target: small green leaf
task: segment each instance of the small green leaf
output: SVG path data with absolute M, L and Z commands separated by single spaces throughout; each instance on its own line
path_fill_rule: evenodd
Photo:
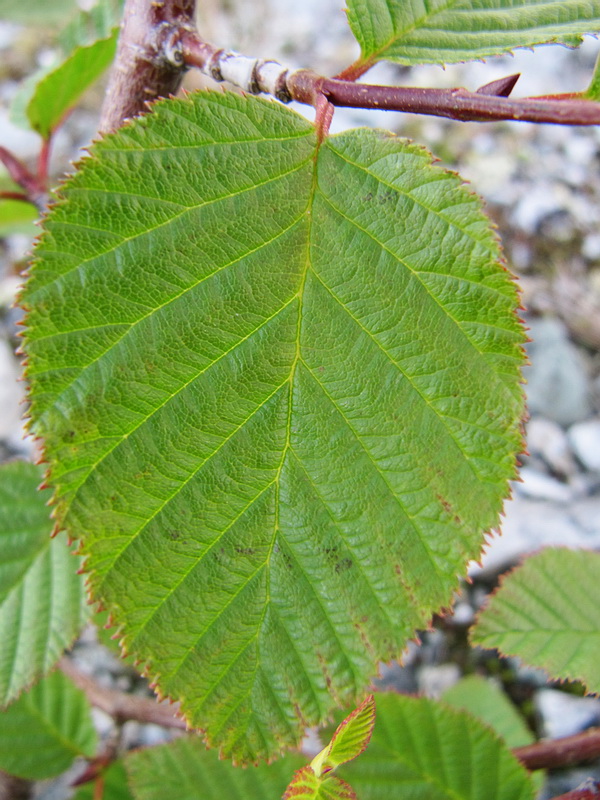
M 311 766 L 307 765 L 296 772 L 283 796 L 283 800 L 357 800 L 356 794 L 348 784 L 336 775 L 331 775 L 323 777 L 318 777 Z
M 596 60 L 593 75 L 588 88 L 585 93 L 585 98 L 596 101 L 600 101 L 600 53 Z
M 43 26 L 49 24 L 59 25 L 64 23 L 65 19 L 78 8 L 76 0 L 53 0 L 49 2 L 45 0 L 0 0 L 0 19 L 31 25 Z
M 600 30 L 600 9 L 597 2 L 582 0 L 548 0 L 544 3 L 533 0 L 449 0 L 434 0 L 424 3 L 419 0 L 348 0 L 348 15 L 351 28 L 361 47 L 362 62 L 373 63 L 382 59 L 408 65 L 431 63 L 453 63 L 509 53 L 516 48 L 552 43 L 576 46 L 581 43 L 581 34 L 597 34 Z
M 83 94 L 100 76 L 114 59 L 118 32 L 115 28 L 109 37 L 98 40 L 89 45 L 77 47 L 64 61 L 56 66 L 43 69 L 28 78 L 14 100 L 11 110 L 11 117 L 15 123 L 31 128 L 47 139 L 69 110 L 74 107 Z
M 0 547 L 2 554 L 0 568 L 0 707 L 11 702 L 24 688 L 50 669 L 79 633 L 89 615 L 82 576 L 75 574 L 82 561 L 71 554 L 62 533 L 50 540 L 51 523 L 46 503 L 51 493 L 36 490 L 42 478 L 39 468 L 24 462 L 15 462 L 0 466 Z
M 369 695 L 362 704 L 343 720 L 337 728 L 329 744 L 311 761 L 311 767 L 317 778 L 335 769 L 340 765 L 354 759 L 364 751 L 368 744 L 371 737 L 375 720 L 375 702 L 373 696 Z
M 122 760 L 117 760 L 110 765 L 107 769 L 102 772 L 100 778 L 84 785 L 74 794 L 71 800 L 97 800 L 98 795 L 95 792 L 97 780 L 102 780 L 103 790 L 101 796 L 101 800 L 134 800 L 134 796 L 129 787 L 126 769 Z M 173 796 L 177 800 L 181 800 L 179 793 Z
M 32 238 L 38 232 L 32 223 L 39 218 L 39 212 L 33 204 L 20 200 L 4 199 L 0 198 L 0 238 L 19 232 L 29 234 Z M 24 191 L 10 177 L 2 165 L 0 165 L 0 192 L 12 192 L 21 193 Z
M 61 672 L 57 671 L 49 675 L 27 692 L 5 711 L 0 712 L 0 769 L 24 779 L 39 780 L 55 776 L 66 770 L 77 756 L 93 757 L 96 749 L 96 734 L 92 723 L 89 704 L 83 692 L 76 688 Z
M 116 620 L 128 651 L 138 657 L 162 694 L 179 700 L 188 722 L 206 732 L 207 742 L 242 761 L 270 757 L 300 741 L 306 724 L 320 724 L 339 704 L 356 705 L 380 661 L 395 657 L 434 611 L 447 604 L 468 561 L 479 556 L 485 531 L 496 525 L 521 442 L 523 332 L 516 316 L 517 290 L 501 262 L 497 240 L 477 198 L 453 174 L 433 165 L 427 151 L 383 131 L 353 130 L 318 142 L 312 124 L 283 106 L 253 97 L 205 92 L 155 104 L 154 110 L 96 144 L 49 214 L 22 302 L 28 309 L 27 351 L 34 432 L 44 437 L 56 492 L 56 520 L 82 542 L 91 587 Z
M 462 800 L 533 800 L 533 787 L 527 772 L 506 746 L 491 730 L 468 713 L 455 710 L 435 701 L 389 693 L 377 694 L 377 723 L 368 749 L 359 759 L 342 768 L 343 775 L 351 784 L 360 800 Z
M 535 737 L 522 716 L 503 690 L 494 682 L 473 674 L 462 679 L 444 693 L 442 699 L 451 706 L 467 711 L 491 727 L 504 741 L 508 747 L 513 748 L 524 746 L 535 742 Z M 536 771 L 530 775 L 537 794 L 542 788 L 545 778 L 544 771 Z
M 80 11 L 58 35 L 59 42 L 65 56 L 71 54 L 78 46 L 87 46 L 101 39 L 109 38 L 114 34 L 114 30 L 120 23 L 123 3 L 119 0 L 101 0 L 88 11 Z
M 14 233 L 26 233 L 32 236 L 36 234 L 36 229 L 33 225 L 34 221 L 39 218 L 39 213 L 36 207 L 29 203 L 18 200 L 0 199 L 0 238 L 8 236 Z
M 480 676 L 473 675 L 462 679 L 444 693 L 442 699 L 451 706 L 470 712 L 479 719 L 492 727 L 498 735 L 502 737 L 508 746 L 512 748 L 528 745 L 535 741 L 535 737 L 516 708 L 506 695 L 504 691 L 493 682 Z
M 583 550 L 573 551 L 558 548 L 545 550 L 530 557 L 506 576 L 481 613 L 472 633 L 472 643 L 488 648 L 497 648 L 502 654 L 517 656 L 530 665 L 546 670 L 553 679 L 581 680 L 591 692 L 600 693 L 600 619 L 598 613 L 600 606 L 600 554 Z
M 299 755 L 289 755 L 269 765 L 251 766 L 243 769 L 234 767 L 230 762 L 220 760 L 215 751 L 208 751 L 198 737 L 186 736 L 169 744 L 129 753 L 124 760 L 130 779 L 131 787 L 136 800 L 164 800 L 169 797 L 178 800 L 274 800 L 280 800 L 291 775 L 298 769 L 303 760 Z

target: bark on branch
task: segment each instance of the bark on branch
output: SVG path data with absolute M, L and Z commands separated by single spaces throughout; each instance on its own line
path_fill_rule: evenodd
M 122 723 L 129 720 L 133 720 L 143 723 L 153 723 L 165 727 L 186 730 L 187 726 L 184 720 L 175 716 L 176 706 L 163 705 L 149 698 L 128 694 L 120 691 L 103 687 L 79 670 L 68 657 L 63 657 L 59 663 L 59 669 L 69 678 L 85 693 L 90 703 L 111 716 L 118 722 Z
M 146 111 L 148 102 L 175 93 L 179 87 L 186 68 L 182 60 L 179 39 L 183 31 L 194 29 L 195 0 L 126 0 L 117 53 L 111 74 L 101 115 L 100 132 L 104 133 L 112 131 L 121 125 L 123 121 Z
M 600 728 L 593 728 L 579 734 L 552 740 L 543 740 L 530 745 L 514 749 L 513 753 L 517 758 L 528 770 L 532 770 L 565 767 L 600 758 Z

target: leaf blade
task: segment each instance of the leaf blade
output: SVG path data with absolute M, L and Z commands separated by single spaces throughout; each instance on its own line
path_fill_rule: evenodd
M 311 762 L 311 767 L 316 776 L 320 777 L 325 774 L 336 769 L 340 765 L 356 758 L 366 749 L 370 740 L 375 722 L 375 704 L 373 695 L 368 695 L 361 705 L 350 713 L 337 727 L 329 743 Z
M 324 777 L 317 777 L 311 766 L 307 765 L 297 771 L 294 775 L 283 796 L 283 800 L 358 800 L 352 788 L 344 781 L 336 775 L 331 775 Z
M 501 689 L 494 683 L 480 676 L 472 675 L 462 679 L 444 693 L 442 699 L 451 706 L 471 713 L 483 722 L 489 725 L 497 734 L 503 738 L 509 747 L 514 748 L 532 744 L 535 740 L 533 733 L 527 726 L 523 718 Z
M 423 8 L 423 4 L 398 0 L 348 0 L 348 15 L 351 28 L 361 47 L 361 62 L 373 63 L 382 59 L 408 65 L 431 63 L 453 63 L 509 53 L 517 48 L 553 43 L 575 47 L 580 44 L 582 34 L 596 34 L 600 29 L 600 11 L 595 4 L 591 5 L 574 0 L 567 2 L 556 0 L 543 4 L 522 0 L 504 4 L 496 0 L 455 0 L 449 3 L 436 1 Z
M 600 692 L 600 665 L 595 654 L 600 653 L 600 629 L 597 623 L 596 610 L 600 597 L 597 578 L 600 567 L 600 557 L 597 553 L 549 548 L 528 558 L 504 578 L 503 582 L 480 615 L 472 633 L 472 641 L 480 646 L 497 648 L 502 652 L 519 656 L 527 663 L 544 669 L 554 678 L 580 680 L 593 692 Z
M 94 757 L 96 744 L 96 734 L 91 719 L 89 704 L 83 692 L 78 689 L 60 672 L 56 671 L 47 676 L 4 711 L 0 712 L 0 768 L 9 773 L 27 779 L 38 780 L 56 776 L 68 768 L 77 756 Z
M 0 537 L 3 553 L 3 562 L 0 566 L 0 637 L 3 643 L 0 653 L 0 707 L 12 702 L 22 690 L 52 668 L 62 653 L 78 635 L 89 616 L 83 578 L 75 572 L 80 563 L 69 551 L 63 533 L 50 540 L 51 523 L 45 502 L 50 493 L 37 491 L 42 471 L 24 462 L 14 462 L 0 467 Z
M 498 262 L 498 245 L 476 199 L 419 148 L 380 132 L 357 131 L 331 138 L 318 151 L 313 129 L 305 120 L 268 102 L 228 95 L 203 94 L 183 100 L 158 103 L 155 112 L 96 145 L 95 155 L 65 189 L 68 199 L 53 210 L 23 302 L 30 307 L 27 346 L 36 432 L 45 436 L 57 492 L 57 515 L 74 535 L 84 530 L 91 583 L 121 625 L 126 648 L 140 657 L 163 693 L 178 697 L 192 724 L 205 726 L 209 743 L 242 760 L 254 760 L 297 742 L 306 723 L 325 720 L 332 706 L 359 699 L 378 658 L 392 658 L 433 609 L 448 602 L 457 575 L 480 549 L 482 531 L 495 523 L 520 441 L 521 391 L 517 382 L 523 336 L 514 313 L 516 291 Z M 437 335 L 422 321 L 423 306 L 441 328 Z M 67 316 L 58 300 L 63 291 L 74 299 Z M 406 255 L 406 223 L 417 242 Z M 384 224 L 396 232 L 384 242 Z M 490 440 L 498 460 L 489 463 Z M 407 484 L 407 465 L 416 471 Z
M 102 74 L 113 60 L 116 48 L 118 29 L 114 28 L 111 35 L 87 44 L 78 46 L 60 63 L 52 67 L 43 69 L 29 77 L 15 97 L 11 109 L 11 120 L 23 127 L 30 127 L 44 138 L 48 139 L 64 118 L 65 114 L 74 107 L 84 93 Z
M 530 800 L 534 796 L 532 784 L 526 770 L 492 731 L 469 714 L 452 709 L 441 703 L 424 698 L 416 698 L 389 693 L 379 693 L 377 705 L 377 722 L 369 748 L 360 758 L 343 768 L 343 774 L 350 782 L 361 800 L 375 800 L 384 796 L 396 800 L 407 796 L 435 800 L 468 800 Z
M 268 766 L 264 765 L 242 769 L 232 767 L 231 763 L 219 760 L 215 752 L 208 751 L 197 737 L 189 736 L 175 740 L 169 744 L 129 753 L 124 759 L 132 791 L 137 800 L 161 800 L 167 792 L 181 800 L 195 800 L 200 796 L 205 800 L 221 800 L 226 797 L 230 800 L 245 800 L 259 796 L 262 800 L 280 800 L 290 776 L 303 761 L 299 755 L 288 755 Z

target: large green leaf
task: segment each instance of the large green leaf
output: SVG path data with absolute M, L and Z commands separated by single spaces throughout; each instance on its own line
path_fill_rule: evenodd
M 126 756 L 125 763 L 135 800 L 164 800 L 165 796 L 182 800 L 255 800 L 280 800 L 293 773 L 305 760 L 299 755 L 289 755 L 268 766 L 264 765 L 244 769 L 233 767 L 230 762 L 219 760 L 215 751 L 208 751 L 198 738 L 191 736 L 176 740 L 171 744 L 135 751 Z
M 367 750 L 357 760 L 342 768 L 342 772 L 361 800 L 464 800 L 530 800 L 534 797 L 533 786 L 527 772 L 498 737 L 486 726 L 467 713 L 458 711 L 426 698 L 415 698 L 394 694 L 377 694 L 377 719 L 373 736 Z
M 598 615 L 600 604 L 600 554 L 586 551 L 571 551 L 563 549 L 547 549 L 527 559 L 504 579 L 501 586 L 490 599 L 472 632 L 473 643 L 489 648 L 497 648 L 501 653 L 518 656 L 530 665 L 544 669 L 555 679 L 571 679 L 583 681 L 591 692 L 600 693 L 600 621 Z
M 477 200 L 452 174 L 433 166 L 426 151 L 384 132 L 357 130 L 329 138 L 318 148 L 313 127 L 304 118 L 272 102 L 230 94 L 202 93 L 157 104 L 156 111 L 98 143 L 78 174 L 69 180 L 48 219 L 23 301 L 29 312 L 26 338 L 34 431 L 45 438 L 56 494 L 56 518 L 75 536 L 82 536 L 92 586 L 121 626 L 126 648 L 143 660 L 162 693 L 178 698 L 191 724 L 206 729 L 208 741 L 243 760 L 265 756 L 299 740 L 305 726 L 327 718 L 334 703 L 355 705 L 379 659 L 392 659 L 435 609 L 448 604 L 458 576 L 480 551 L 483 531 L 495 526 L 520 442 L 522 333 L 514 312 L 517 291 L 499 260 L 498 244 Z
M 557 43 L 575 46 L 580 43 L 582 34 L 600 32 L 600 3 L 596 0 L 472 0 L 348 0 L 348 13 L 350 25 L 361 47 L 361 59 L 371 64 L 382 59 L 408 65 L 428 63 L 454 63 L 507 53 L 518 47 L 531 47 L 538 44 Z
M 50 534 L 52 527 L 46 502 L 51 494 L 47 491 L 37 491 L 42 472 L 33 465 L 23 462 L 13 462 L 0 468 L 0 706 L 12 701 L 23 689 L 52 667 L 65 649 L 73 642 L 89 615 L 82 578 L 76 571 L 81 562 L 69 551 L 63 533 L 51 541 Z
M 84 694 L 78 689 L 60 672 L 53 672 L 27 692 L 5 711 L 0 712 L 0 769 L 22 778 L 37 780 L 55 776 L 66 770 L 77 756 L 94 757 L 96 747 L 96 734 L 91 720 L 89 704 Z

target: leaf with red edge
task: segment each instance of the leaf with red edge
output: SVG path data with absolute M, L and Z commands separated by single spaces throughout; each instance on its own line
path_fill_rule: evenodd
M 370 740 L 375 722 L 375 703 L 373 695 L 369 695 L 358 707 L 340 723 L 327 747 L 322 750 L 313 760 L 311 765 L 316 775 L 324 775 L 335 769 L 340 765 L 354 759 L 365 750 Z
M 296 772 L 284 795 L 282 800 L 358 800 L 357 796 L 349 785 L 337 776 L 333 775 L 323 778 L 317 777 L 311 766 L 307 765 Z

